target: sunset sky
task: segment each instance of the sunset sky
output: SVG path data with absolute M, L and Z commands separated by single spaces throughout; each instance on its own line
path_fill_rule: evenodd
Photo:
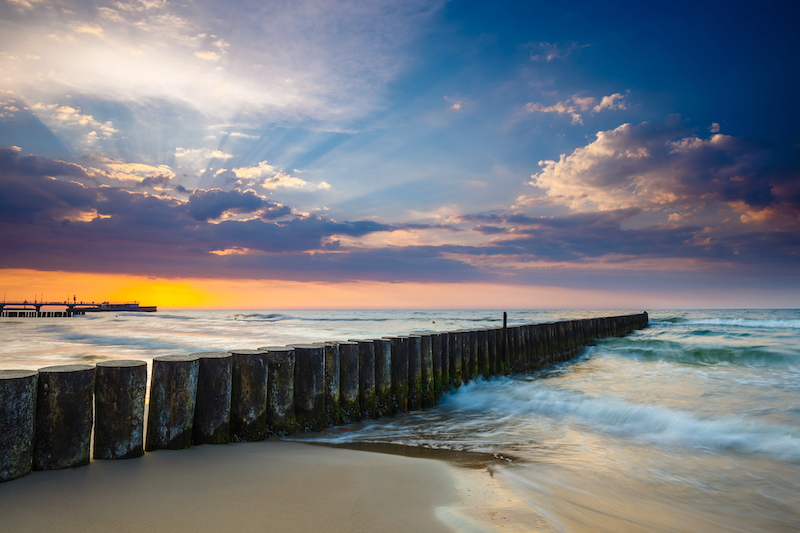
M 0 287 L 8 299 L 21 298 L 137 299 L 151 305 L 255 308 L 574 307 L 800 307 L 800 9 L 793 2 L 650 2 L 289 1 L 285 2 L 0 0 Z

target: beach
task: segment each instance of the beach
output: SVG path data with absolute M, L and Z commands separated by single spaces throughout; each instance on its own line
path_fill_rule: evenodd
M 66 523 L 84 531 L 125 531 L 126 523 L 161 531 L 212 530 L 238 519 L 236 531 L 273 523 L 275 531 L 297 529 L 411 531 L 558 531 L 578 533 L 663 532 L 800 532 L 800 516 L 796 504 L 800 475 L 800 311 L 793 310 L 652 310 L 648 327 L 621 338 L 602 339 L 582 350 L 574 360 L 529 373 L 473 380 L 445 394 L 437 406 L 396 416 L 255 443 L 197 447 L 177 452 L 157 450 L 138 459 L 92 462 L 83 468 L 35 473 L 0 485 L 0 531 L 66 530 Z M 40 368 L 49 364 L 90 363 L 113 359 L 151 360 L 156 356 L 290 343 L 351 339 L 497 326 L 503 315 L 493 311 L 325 311 L 250 312 L 174 310 L 152 314 L 51 319 L 0 320 L 6 343 L 0 347 L 0 368 Z M 618 314 L 622 311 L 518 311 L 509 313 L 509 324 Z
M 222 446 L 202 446 L 176 452 L 160 450 L 131 461 L 94 461 L 85 468 L 35 473 L 9 483 L 0 484 L 0 530 L 20 532 L 58 531 L 68 533 L 163 531 L 182 532 L 345 531 L 416 531 L 447 532 L 452 530 L 436 516 L 437 508 L 456 505 L 457 497 L 452 467 L 437 461 L 271 440 Z

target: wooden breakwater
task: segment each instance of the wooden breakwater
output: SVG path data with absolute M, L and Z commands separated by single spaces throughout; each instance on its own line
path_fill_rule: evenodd
M 37 371 L 0 370 L 0 483 L 23 476 L 32 471 L 80 467 L 89 463 L 93 428 L 94 434 L 93 459 L 128 459 L 142 456 L 145 450 L 184 449 L 193 445 L 265 440 L 268 436 L 285 436 L 297 432 L 320 431 L 326 427 L 399 414 L 434 406 L 446 391 L 476 379 L 534 371 L 554 363 L 569 360 L 593 340 L 627 334 L 648 325 L 648 313 L 630 315 L 506 326 L 495 328 L 388 337 L 380 339 L 319 343 L 159 357 L 153 359 L 149 407 L 145 418 L 146 362 L 118 360 L 89 365 L 48 366 Z

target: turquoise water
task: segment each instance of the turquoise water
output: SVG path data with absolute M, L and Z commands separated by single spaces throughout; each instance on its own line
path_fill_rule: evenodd
M 652 311 L 650 327 L 625 337 L 600 341 L 571 362 L 528 375 L 478 380 L 446 395 L 437 408 L 359 425 L 346 432 L 331 430 L 304 438 L 333 443 L 387 443 L 493 454 L 511 461 L 494 471 L 547 523 L 537 531 L 657 531 L 800 531 L 800 310 L 718 310 L 712 311 Z M 103 316 L 54 319 L 0 319 L 4 342 L 0 349 L 0 368 L 37 368 L 44 365 L 118 358 L 150 358 L 159 355 L 309 341 L 350 339 L 500 325 L 502 314 L 492 311 L 240 312 L 206 311 L 186 312 L 168 311 L 150 315 Z M 621 311 L 509 312 L 510 324 L 613 314 Z

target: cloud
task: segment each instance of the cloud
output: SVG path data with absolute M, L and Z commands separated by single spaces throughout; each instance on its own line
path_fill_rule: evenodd
M 594 105 L 596 99 L 592 97 L 584 97 L 576 95 L 567 100 L 559 102 L 549 106 L 545 106 L 540 103 L 528 103 L 525 107 L 526 111 L 533 113 L 544 113 L 567 114 L 571 117 L 572 124 L 579 124 L 583 125 L 583 119 L 581 115 L 578 111 L 586 111 L 592 109 L 593 115 L 604 110 L 615 110 L 626 109 L 626 105 L 624 102 L 625 96 L 619 93 L 615 93 L 611 95 L 602 97 L 600 104 Z
M 318 184 L 311 184 L 304 180 L 298 177 L 290 175 L 282 170 L 278 170 L 266 161 L 261 161 L 258 165 L 250 167 L 240 167 L 232 169 L 233 174 L 241 181 L 248 180 L 253 181 L 265 178 L 258 184 L 264 188 L 270 190 L 282 188 L 291 189 L 311 189 L 326 190 L 331 188 L 330 184 L 324 181 Z M 227 172 L 224 168 L 217 172 L 217 175 Z
M 92 128 L 99 131 L 102 136 L 108 138 L 118 132 L 111 121 L 100 122 L 91 115 L 83 113 L 81 109 L 77 107 L 67 106 L 60 106 L 57 104 L 48 104 L 38 103 L 29 107 L 41 120 L 57 130 L 68 128 L 72 129 L 79 128 L 85 129 Z
M 206 221 L 221 218 L 224 214 L 247 213 L 256 213 L 260 219 L 273 219 L 282 217 L 291 213 L 291 209 L 287 206 L 274 203 L 258 195 L 252 190 L 247 190 L 243 192 L 237 190 L 225 192 L 219 189 L 205 190 L 197 189 L 190 195 L 188 205 L 189 212 L 194 219 L 200 221 Z
M 219 60 L 221 56 L 215 52 L 209 51 L 199 51 L 195 52 L 195 56 L 203 60 L 215 62 Z
M 797 150 L 782 153 L 774 152 L 741 139 L 719 134 L 703 139 L 686 130 L 679 116 L 673 114 L 662 124 L 643 123 L 636 125 L 624 124 L 612 130 L 598 132 L 595 141 L 568 154 L 562 154 L 558 161 L 540 161 L 542 170 L 532 176 L 531 184 L 545 191 L 547 196 L 575 210 L 594 210 L 680 208 L 704 206 L 712 202 L 727 204 L 745 213 L 743 221 L 769 220 L 771 211 L 784 213 L 789 219 L 797 219 L 800 214 L 800 189 L 791 169 L 798 157 Z M 781 162 L 786 162 L 786 168 L 781 168 Z
M 580 46 L 575 42 L 563 43 L 557 43 L 540 42 L 527 45 L 531 49 L 530 58 L 533 61 L 544 61 L 549 62 L 558 59 L 562 59 L 567 57 Z
M 626 105 L 623 100 L 624 100 L 625 96 L 619 93 L 614 93 L 614 94 L 602 97 L 601 102 L 594 107 L 592 112 L 598 113 L 604 110 L 615 110 L 626 109 Z

